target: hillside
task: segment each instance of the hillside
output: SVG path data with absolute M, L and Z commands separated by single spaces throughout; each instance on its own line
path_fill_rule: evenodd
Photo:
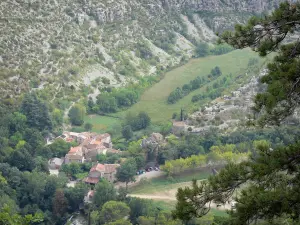
M 0 63 L 1 69 L 0 94 L 10 101 L 12 97 L 34 88 L 40 90 L 47 90 L 48 96 L 44 97 L 50 101 L 70 94 L 72 90 L 84 90 L 94 98 L 99 92 L 98 87 L 104 85 L 95 78 L 106 77 L 112 86 L 118 86 L 138 79 L 142 76 L 158 73 L 171 66 L 178 64 L 181 60 L 192 57 L 194 46 L 201 41 L 209 42 L 215 39 L 214 32 L 229 28 L 238 22 L 244 22 L 250 15 L 268 10 L 277 5 L 279 0 L 270 1 L 266 3 L 261 0 L 245 0 L 241 1 L 233 0 L 199 0 L 189 1 L 175 0 L 127 1 L 116 0 L 112 1 L 78 0 L 49 0 L 11 1 L 5 0 L 0 2 Z

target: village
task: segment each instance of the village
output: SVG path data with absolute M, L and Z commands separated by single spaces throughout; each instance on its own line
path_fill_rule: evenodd
M 50 174 L 57 175 L 61 172 L 62 165 L 69 165 L 73 163 L 80 164 L 89 163 L 93 164 L 85 178 L 74 180 L 71 177 L 67 186 L 74 187 L 76 183 L 83 182 L 90 185 L 90 190 L 84 200 L 86 202 L 91 202 L 94 194 L 94 187 L 101 179 L 105 179 L 109 182 L 114 184 L 117 187 L 124 187 L 125 183 L 117 182 L 116 178 L 117 168 L 120 167 L 120 163 L 109 164 L 103 163 L 99 163 L 97 159 L 97 155 L 112 155 L 116 154 L 121 156 L 122 152 L 113 148 L 111 137 L 109 133 L 100 134 L 88 132 L 77 133 L 75 132 L 63 132 L 63 134 L 55 139 L 61 139 L 68 143 L 77 143 L 77 146 L 71 147 L 65 157 L 59 158 L 53 158 L 49 159 L 48 163 Z M 143 178 L 151 178 L 161 176 L 162 172 L 158 168 L 153 165 L 153 167 L 149 165 L 147 170 L 138 168 L 136 182 L 137 183 Z M 148 138 L 143 139 L 141 146 L 145 148 L 152 146 L 158 147 L 159 143 L 163 141 L 163 135 L 156 133 L 154 133 Z M 151 173 L 152 174 L 146 173 L 146 171 Z

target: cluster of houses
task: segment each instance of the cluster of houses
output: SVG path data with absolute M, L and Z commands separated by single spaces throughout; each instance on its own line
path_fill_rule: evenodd
M 64 158 L 54 158 L 49 160 L 49 168 L 51 169 L 58 170 L 62 164 L 77 163 L 93 162 L 95 163 L 91 169 L 88 176 L 83 181 L 90 184 L 94 184 L 98 183 L 101 178 L 106 178 L 110 183 L 115 181 L 116 168 L 120 166 L 119 164 L 101 164 L 97 162 L 97 154 L 103 154 L 105 155 L 109 153 L 117 154 L 121 152 L 112 148 L 111 136 L 107 133 L 103 134 L 100 134 L 88 132 L 79 133 L 73 132 L 64 132 L 61 136 L 57 137 L 62 139 L 68 142 L 74 142 L 78 143 L 78 146 L 70 148 L 69 152 L 66 154 Z

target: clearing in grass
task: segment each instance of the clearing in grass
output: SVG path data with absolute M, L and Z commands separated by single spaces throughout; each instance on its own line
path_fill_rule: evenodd
M 99 115 L 87 115 L 84 119 L 85 123 L 91 123 L 93 126 L 92 131 L 94 132 L 101 133 L 105 132 L 109 129 L 110 129 L 117 124 L 121 123 L 120 122 L 120 119 L 112 117 L 105 116 Z

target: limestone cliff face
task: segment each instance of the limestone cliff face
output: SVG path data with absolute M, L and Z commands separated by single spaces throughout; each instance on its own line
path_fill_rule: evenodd
M 16 0 L 1 0 L 0 5 L 0 68 L 0 94 L 9 98 L 31 88 L 42 89 L 48 88 L 53 91 L 52 100 L 57 96 L 64 95 L 62 85 L 69 86 L 73 85 L 77 89 L 81 90 L 85 86 L 89 86 L 98 78 L 105 77 L 110 80 L 111 84 L 117 86 L 136 79 L 140 76 L 144 76 L 154 74 L 166 68 L 177 64 L 184 59 L 191 57 L 196 44 L 201 41 L 210 42 L 216 38 L 213 32 L 231 28 L 235 23 L 242 23 L 247 20 L 252 13 L 257 13 L 269 10 L 277 6 L 281 0 L 133 0 L 28 0 L 24 1 Z M 90 90 L 91 94 L 97 91 L 101 84 L 97 83 L 96 88 Z
M 86 12 L 94 13 L 100 22 L 108 22 L 121 21 L 126 19 L 131 18 L 132 14 L 139 10 L 144 10 L 142 11 L 151 15 L 157 15 L 168 12 L 171 10 L 183 11 L 187 10 L 196 12 L 199 11 L 206 11 L 222 13 L 227 12 L 241 12 L 260 13 L 277 7 L 282 0 L 273 0 L 269 1 L 261 0 L 162 0 L 140 1 L 119 1 L 115 0 L 113 1 L 109 1 L 105 4 L 101 3 L 97 3 L 87 0 L 83 5 L 87 8 Z

